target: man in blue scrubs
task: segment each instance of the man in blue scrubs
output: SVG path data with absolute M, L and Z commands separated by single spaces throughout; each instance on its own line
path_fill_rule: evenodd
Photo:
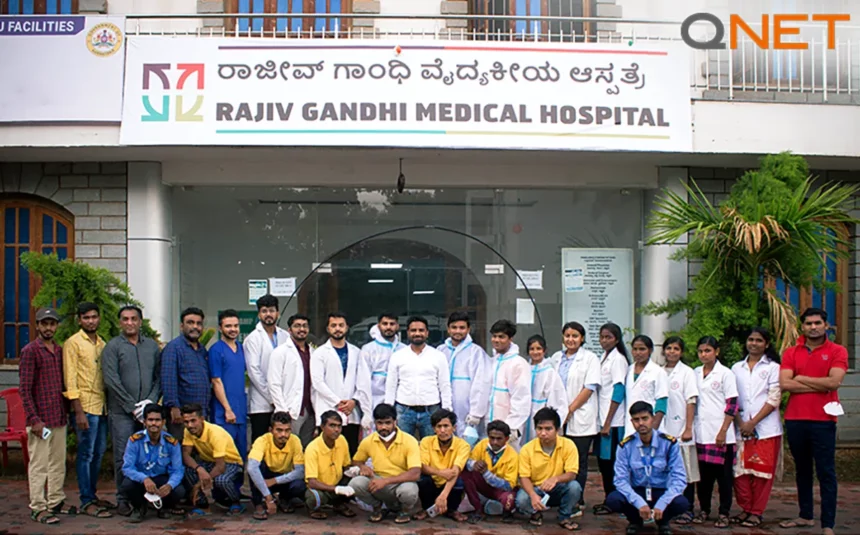
M 220 312 L 218 320 L 221 339 L 209 349 L 209 369 L 214 396 L 212 413 L 214 423 L 225 429 L 232 437 L 244 462 L 247 461 L 248 448 L 247 439 L 247 399 L 245 391 L 245 359 L 242 344 L 237 340 L 240 332 L 238 313 L 231 309 Z

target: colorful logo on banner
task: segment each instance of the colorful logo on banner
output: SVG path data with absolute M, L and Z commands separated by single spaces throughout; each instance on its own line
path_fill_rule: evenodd
M 142 122 L 166 122 L 171 120 L 171 109 L 175 110 L 173 116 L 176 122 L 203 122 L 203 117 L 200 111 L 204 101 L 202 91 L 205 87 L 205 63 L 178 63 L 173 66 L 169 63 L 144 63 L 142 67 L 142 88 L 144 92 L 150 92 L 141 97 L 143 106 L 147 113 L 141 116 Z M 196 86 L 197 94 L 189 95 L 185 88 L 192 89 L 191 84 L 187 84 L 192 75 L 196 75 Z M 161 88 L 152 83 L 154 75 L 161 83 Z M 159 96 L 161 101 L 158 109 L 152 104 Z M 192 96 L 195 100 L 186 110 L 185 106 Z
M 88 33 L 86 37 L 87 43 L 87 47 L 94 55 L 102 57 L 108 57 L 116 53 L 122 48 L 123 38 L 123 34 L 119 27 L 111 23 L 101 23 L 93 27 Z

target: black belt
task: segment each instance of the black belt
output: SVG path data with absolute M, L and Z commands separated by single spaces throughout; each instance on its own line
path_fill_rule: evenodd
M 436 405 L 440 405 L 438 403 L 433 405 L 428 406 L 424 405 L 418 406 L 412 406 L 401 404 L 400 405 L 409 409 L 416 412 L 428 412 L 433 409 Z

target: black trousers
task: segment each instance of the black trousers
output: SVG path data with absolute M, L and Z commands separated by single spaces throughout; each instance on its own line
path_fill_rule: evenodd
M 693 513 L 694 509 L 695 495 L 696 483 L 689 483 L 685 489 L 684 496 L 687 500 L 689 504 L 688 512 Z
M 423 509 L 427 509 L 434 505 L 435 501 L 439 496 L 445 486 L 437 486 L 431 477 L 426 475 L 422 475 L 418 482 L 419 496 L 421 503 Z M 462 480 L 458 479 L 448 496 L 447 503 L 448 512 L 453 512 L 457 511 L 462 500 L 464 490 L 464 486 Z
M 610 429 L 611 445 L 611 455 L 610 459 L 603 459 L 599 457 L 600 447 L 601 435 L 597 434 L 596 441 L 595 450 L 598 454 L 598 466 L 601 474 L 605 496 L 608 497 L 611 492 L 615 491 L 614 479 L 615 473 L 615 467 L 616 453 L 620 439 L 619 436 L 622 432 L 618 430 L 624 428 L 618 428 L 614 427 Z
M 644 522 L 640 515 L 638 508 L 628 502 L 626 498 L 618 491 L 614 491 L 606 498 L 606 504 L 608 508 L 615 512 L 619 512 L 624 514 L 630 524 L 641 526 Z M 657 525 L 663 526 L 667 526 L 671 519 L 688 511 L 689 503 L 683 495 L 679 495 L 673 499 L 663 512 L 663 516 Z M 665 489 L 652 488 L 652 501 L 646 501 L 649 507 L 653 509 L 656 503 L 665 492 Z M 634 487 L 633 489 L 638 495 L 644 499 L 646 495 L 646 489 L 643 487 Z
M 838 487 L 835 466 L 836 422 L 786 420 L 786 433 L 788 444 L 796 466 L 796 482 L 799 506 L 799 517 L 810 520 L 814 519 L 813 485 L 813 462 L 819 483 L 821 502 L 821 524 L 823 528 L 834 528 L 837 508 Z
M 144 497 L 146 490 L 144 484 L 133 481 L 126 477 L 124 477 L 120 490 L 134 508 L 140 508 L 148 502 Z M 173 489 L 168 496 L 162 499 L 162 509 L 168 510 L 176 506 L 186 493 L 185 487 L 181 484 Z M 170 475 L 164 474 L 151 478 L 158 488 L 167 483 Z
M 304 501 L 306 489 L 306 485 L 304 479 L 300 479 L 284 484 L 279 484 L 269 488 L 271 495 L 278 495 L 278 498 L 288 502 L 290 499 L 297 498 Z M 253 482 L 251 482 L 252 498 L 252 503 L 257 506 L 263 502 L 263 497 L 262 493 Z M 265 463 L 260 463 L 260 470 L 263 478 L 266 479 L 277 477 L 283 474 L 272 472 Z
M 357 451 L 360 442 L 359 438 L 361 429 L 359 424 L 350 424 L 342 426 L 342 433 L 348 444 L 351 458 Z
M 732 506 L 734 476 L 733 471 L 734 445 L 727 445 L 726 459 L 723 464 L 716 464 L 699 461 L 699 467 L 701 479 L 697 484 L 698 497 L 701 510 L 710 513 L 714 484 L 719 486 L 719 515 L 728 515 Z
M 581 436 L 577 437 L 571 436 L 566 437 L 573 441 L 578 451 L 579 465 L 576 479 L 582 490 L 582 496 L 580 499 L 580 504 L 585 504 L 584 499 L 588 473 L 588 457 L 591 447 L 595 440 L 596 436 Z
M 250 423 L 251 431 L 251 445 L 259 437 L 268 432 L 271 422 L 272 412 L 268 412 L 266 413 L 260 413 L 248 414 L 248 419 Z

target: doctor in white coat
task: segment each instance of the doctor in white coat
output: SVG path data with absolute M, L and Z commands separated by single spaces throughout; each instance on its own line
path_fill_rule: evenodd
M 383 313 L 378 316 L 378 323 L 370 329 L 371 341 L 363 346 L 360 353 L 362 364 L 367 367 L 371 378 L 372 403 L 369 412 L 384 400 L 388 367 L 391 355 L 398 350 L 407 347 L 400 341 L 399 332 L 399 318 L 393 314 Z
M 301 415 L 304 387 L 304 374 L 299 372 L 302 368 L 301 358 L 291 338 L 289 341 L 278 346 L 270 355 L 267 377 L 269 390 L 276 412 L 286 412 L 292 417 L 292 427 L 297 435 L 308 415 Z
M 346 438 L 352 455 L 357 451 L 361 428 L 369 429 L 371 421 L 371 413 L 370 378 L 367 367 L 359 365 L 360 349 L 346 341 L 348 327 L 345 316 L 339 313 L 329 313 L 327 321 L 328 341 L 313 351 L 311 357 L 312 398 L 317 427 L 320 425 L 320 416 L 326 411 L 335 410 L 339 413 L 344 423 L 342 434 Z
M 472 426 L 483 435 L 479 425 L 487 413 L 489 396 L 489 358 L 485 351 L 471 339 L 469 315 L 459 311 L 451 314 L 448 319 L 447 328 L 449 337 L 437 349 L 447 356 L 450 371 L 453 411 L 457 416 L 456 434 L 462 437 L 466 426 Z
M 654 344 L 650 337 L 643 335 L 638 335 L 631 341 L 631 350 L 633 362 L 629 367 L 625 385 L 626 385 L 625 399 L 628 407 L 639 401 L 648 402 L 654 409 L 653 428 L 658 430 L 666 413 L 669 393 L 668 376 L 663 368 L 651 360 Z M 626 419 L 624 437 L 637 433 L 632 423 L 632 419 Z
M 520 449 L 525 428 L 531 409 L 531 369 L 525 358 L 520 355 L 519 347 L 513 341 L 516 331 L 516 326 L 508 320 L 498 320 L 491 328 L 493 355 L 490 363 L 491 383 L 487 421 L 501 420 L 507 423 L 511 429 L 511 435 L 508 444 L 517 451 Z
M 568 402 L 565 388 L 557 372 L 549 361 L 545 360 L 546 352 L 546 340 L 540 335 L 534 335 L 528 339 L 527 345 L 529 357 L 531 362 L 531 411 L 525 427 L 525 433 L 521 444 L 525 444 L 536 437 L 533 417 L 541 408 L 548 407 L 554 409 L 558 414 L 561 422 L 566 422 L 568 414 Z
M 252 442 L 257 438 L 268 432 L 273 411 L 273 402 L 268 385 L 268 371 L 270 356 L 274 349 L 290 340 L 289 332 L 277 326 L 280 311 L 278 298 L 268 294 L 261 297 L 256 302 L 259 320 L 254 331 L 246 336 L 243 342 L 247 373 L 250 381 L 249 394 L 249 411 L 248 418 L 250 422 Z

